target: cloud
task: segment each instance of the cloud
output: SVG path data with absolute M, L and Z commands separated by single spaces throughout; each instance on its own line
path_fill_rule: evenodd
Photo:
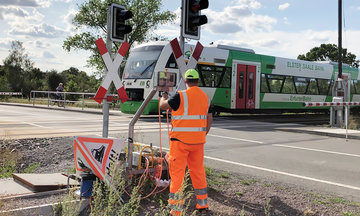
M 0 7 L 0 20 L 4 20 L 5 18 L 14 17 L 22 17 L 20 18 L 28 17 L 29 15 L 29 13 L 23 9 L 22 8 L 10 7 Z
M 50 0 L 1 0 L 1 5 L 4 6 L 14 6 L 31 7 L 49 7 L 51 4 Z
M 26 26 L 14 26 L 10 29 L 9 33 L 15 35 L 24 35 L 34 37 L 52 38 L 56 38 L 64 36 L 66 33 L 65 31 L 55 26 L 44 23 L 43 24 L 35 25 L 31 24 Z
M 280 5 L 279 5 L 278 9 L 282 11 L 286 10 L 290 5 L 289 3 L 285 3 Z
M 252 9 L 260 9 L 261 7 L 261 3 L 259 1 L 253 0 L 238 0 L 236 4 L 242 6 L 246 6 Z
M 260 2 L 253 0 L 239 0 L 231 6 L 225 7 L 223 11 L 215 11 L 210 9 L 204 10 L 204 14 L 208 17 L 208 24 L 204 26 L 204 29 L 216 34 L 225 34 L 241 32 L 266 31 L 270 31 L 273 25 L 277 23 L 277 19 L 267 16 L 259 15 L 254 12 L 261 7 Z
M 49 59 L 53 59 L 56 58 L 53 54 L 47 51 L 44 51 L 43 54 L 43 58 Z

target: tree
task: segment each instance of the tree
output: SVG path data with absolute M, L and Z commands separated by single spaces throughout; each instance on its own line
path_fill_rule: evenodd
M 89 0 L 89 1 L 81 5 L 79 11 L 73 19 L 73 23 L 77 29 L 81 29 L 82 33 L 77 34 L 66 39 L 63 44 L 63 48 L 68 52 L 72 49 L 77 50 L 86 50 L 91 52 L 91 55 L 88 61 L 88 66 L 94 67 L 100 71 L 102 71 L 104 67 L 99 53 L 94 42 L 100 37 L 105 37 L 107 32 L 107 27 L 106 25 L 108 4 L 113 3 L 117 3 L 124 6 L 133 13 L 134 17 L 130 19 L 128 23 L 132 26 L 133 30 L 132 32 L 128 34 L 128 41 L 131 46 L 135 42 L 141 43 L 152 37 L 150 30 L 156 29 L 159 24 L 164 24 L 169 21 L 173 21 L 175 19 L 175 15 L 169 11 L 160 12 L 160 8 L 162 0 L 104 0 L 106 1 L 98 0 Z M 114 49 L 118 49 L 119 45 L 120 44 L 116 43 Z
M 305 54 L 307 55 L 301 54 L 298 57 L 299 60 L 316 61 L 331 61 L 338 62 L 339 58 L 338 57 L 338 49 L 337 45 L 333 44 L 321 44 L 320 47 L 315 47 L 313 48 L 308 52 Z M 348 53 L 346 48 L 342 48 L 342 58 L 343 62 L 357 68 L 359 67 L 359 60 L 356 60 L 356 55 L 353 54 L 349 52 Z
M 52 70 L 49 72 L 47 72 L 46 76 L 46 80 L 48 88 L 48 91 L 55 91 L 58 86 L 59 83 L 62 82 L 63 82 L 63 77 L 59 74 L 58 74 L 56 70 Z
M 14 91 L 18 92 L 22 91 L 25 77 L 25 73 L 31 70 L 32 70 L 34 63 L 31 61 L 26 53 L 24 46 L 23 48 L 23 43 L 19 41 L 12 41 L 11 45 L 11 49 L 9 50 L 10 54 L 6 57 L 4 61 L 5 75 L 9 83 L 9 87 Z

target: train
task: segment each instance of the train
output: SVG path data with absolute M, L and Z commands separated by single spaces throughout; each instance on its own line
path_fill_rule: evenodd
M 313 62 L 258 54 L 252 49 L 217 44 L 205 46 L 196 67 L 200 75 L 199 86 L 209 97 L 215 113 L 225 112 L 232 113 L 283 112 L 300 112 L 308 110 L 324 109 L 324 107 L 304 107 L 302 102 L 332 102 L 333 87 L 338 75 L 338 64 L 333 62 Z M 146 97 L 154 87 L 157 72 L 171 72 L 176 73 L 177 79 L 181 83 L 181 76 L 169 43 L 164 41 L 157 41 L 139 45 L 131 49 L 122 76 L 122 83 L 128 95 L 130 100 L 121 104 L 121 112 L 126 113 L 135 113 Z M 359 69 L 343 64 L 342 71 L 343 78 L 350 87 L 350 101 L 360 102 L 360 76 Z M 158 95 L 155 95 L 142 114 L 158 114 Z M 187 62 L 190 58 L 195 46 L 185 42 L 183 54 Z

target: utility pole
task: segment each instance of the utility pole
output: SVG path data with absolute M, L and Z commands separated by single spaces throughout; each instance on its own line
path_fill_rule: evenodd
M 338 78 L 341 78 L 342 80 L 342 0 L 338 0 L 338 53 L 339 51 L 338 56 L 339 56 L 338 63 L 339 68 L 338 69 Z

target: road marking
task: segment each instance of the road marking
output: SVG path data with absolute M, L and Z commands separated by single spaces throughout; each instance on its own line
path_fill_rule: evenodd
M 209 136 L 221 138 L 236 140 L 241 141 L 249 142 L 253 143 L 264 144 L 264 142 L 252 140 L 238 138 L 230 137 L 223 136 L 217 135 L 210 134 L 206 135 Z
M 37 127 L 44 128 L 50 128 L 52 127 L 48 127 L 40 125 L 34 123 L 26 122 L 22 122 L 22 123 L 30 125 Z
M 341 155 L 355 157 L 360 157 L 360 155 L 346 153 L 331 151 L 324 150 L 318 149 L 307 148 L 301 147 L 292 146 L 277 144 L 273 144 L 272 146 L 288 148 L 298 149 L 312 151 L 320 152 L 325 153 Z
M 318 179 L 310 177 L 298 175 L 290 173 L 279 171 L 261 167 L 251 165 L 235 162 L 217 158 L 206 156 L 204 156 L 204 158 L 214 160 L 220 162 L 231 164 L 235 165 L 249 168 L 264 171 L 274 173 L 287 176 L 303 179 L 317 182 L 332 185 L 360 191 L 360 187 L 338 183 L 325 180 Z
M 264 171 L 278 174 L 292 177 L 297 178 L 308 180 L 331 185 L 342 187 L 350 189 L 359 190 L 360 192 L 360 187 L 353 186 L 335 182 L 324 180 L 319 179 L 290 173 L 280 171 L 251 165 L 240 163 L 222 159 L 212 157 L 208 156 L 204 156 L 204 158 L 220 162 L 231 164 L 248 168 Z M 162 147 L 163 150 L 169 151 L 169 149 L 167 148 Z M 146 145 L 147 144 L 139 143 L 138 144 Z M 160 147 L 154 146 L 152 146 L 158 148 Z

